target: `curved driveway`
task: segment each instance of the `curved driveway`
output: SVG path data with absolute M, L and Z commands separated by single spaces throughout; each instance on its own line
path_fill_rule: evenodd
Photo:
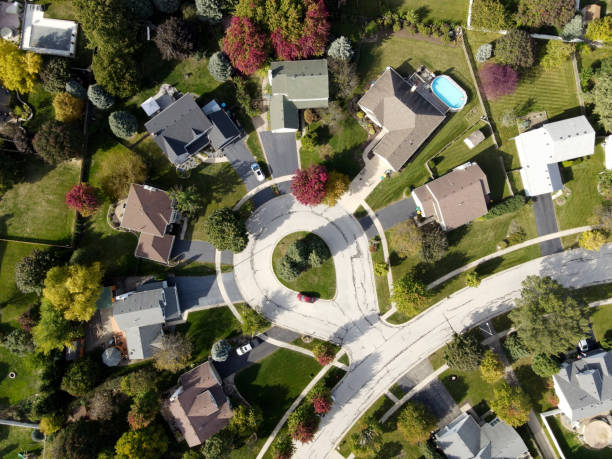
M 519 295 L 522 281 L 527 275 L 549 275 L 565 285 L 573 287 L 612 281 L 612 244 L 597 252 L 572 250 L 536 259 L 484 279 L 478 288 L 465 288 L 438 303 L 402 326 L 390 326 L 379 319 L 375 287 L 367 239 L 357 221 L 339 206 L 308 208 L 297 203 L 292 196 L 287 195 L 269 201 L 254 213 L 247 224 L 251 236 L 247 249 L 234 257 L 237 283 L 245 301 L 262 312 L 272 321 L 296 331 L 341 343 L 351 356 L 351 369 L 334 391 L 335 403 L 331 412 L 322 419 L 319 431 L 311 443 L 299 447 L 294 457 L 323 458 L 336 446 L 353 424 L 394 382 L 420 361 L 445 344 L 455 331 L 460 332 L 512 308 L 514 299 Z M 298 302 L 293 292 L 281 285 L 272 272 L 271 259 L 275 244 L 285 236 L 296 231 L 311 231 L 320 236 L 330 247 L 336 268 L 337 292 L 335 299 L 308 304 Z

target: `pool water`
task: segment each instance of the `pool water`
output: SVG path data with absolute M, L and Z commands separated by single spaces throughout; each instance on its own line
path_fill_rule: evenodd
M 433 93 L 452 110 L 459 110 L 464 107 L 467 101 L 467 96 L 464 90 L 451 78 L 446 75 L 441 75 L 439 76 L 435 77 L 431 85 Z

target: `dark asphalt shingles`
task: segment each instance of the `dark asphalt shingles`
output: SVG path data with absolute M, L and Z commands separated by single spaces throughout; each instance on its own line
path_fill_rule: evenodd
M 533 209 L 535 217 L 538 236 L 542 236 L 553 233 L 559 232 L 551 194 L 546 194 L 533 197 Z M 549 255 L 555 253 L 561 252 L 563 250 L 560 238 L 557 238 L 552 240 L 540 243 L 540 248 L 541 256 Z

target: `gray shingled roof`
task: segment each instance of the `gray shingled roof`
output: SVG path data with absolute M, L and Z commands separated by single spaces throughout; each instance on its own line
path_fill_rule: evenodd
M 297 130 L 299 127 L 299 121 L 298 110 L 295 105 L 291 102 L 283 95 L 274 95 L 271 97 L 270 110 L 270 114 L 271 130 L 274 131 L 281 129 L 293 129 Z
M 220 110 L 215 112 L 210 113 L 208 117 L 212 123 L 212 128 L 209 133 L 210 142 L 215 150 L 219 150 L 226 146 L 230 142 L 237 138 L 240 134 L 239 130 L 225 111 Z
M 327 61 L 326 59 L 318 59 L 314 60 L 290 61 L 278 61 L 270 63 L 270 70 L 272 74 L 272 93 L 286 95 L 290 100 L 299 99 L 325 99 L 325 108 L 327 105 L 327 100 L 329 96 L 329 91 Z
M 602 351 L 570 363 L 564 363 L 559 373 L 553 376 L 557 395 L 560 399 L 560 408 L 565 406 L 563 399 L 567 402 L 570 412 L 562 411 L 573 421 L 579 421 L 612 410 L 612 351 Z
M 138 360 L 152 357 L 155 349 L 159 347 L 160 340 L 163 335 L 161 323 L 142 327 L 135 327 L 131 328 L 126 331 L 126 336 L 129 358 L 132 360 Z

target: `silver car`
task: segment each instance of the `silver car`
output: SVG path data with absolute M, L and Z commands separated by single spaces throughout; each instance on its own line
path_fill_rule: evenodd
M 257 179 L 257 180 L 261 182 L 265 180 L 265 177 L 260 167 L 257 163 L 252 163 L 251 165 L 251 169 L 255 175 Z

